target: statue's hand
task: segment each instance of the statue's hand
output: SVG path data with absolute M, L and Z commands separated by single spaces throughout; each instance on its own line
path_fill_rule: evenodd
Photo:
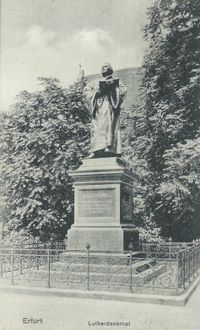
M 100 95 L 100 90 L 99 86 L 96 86 L 95 91 L 96 98 L 97 97 L 101 96 Z

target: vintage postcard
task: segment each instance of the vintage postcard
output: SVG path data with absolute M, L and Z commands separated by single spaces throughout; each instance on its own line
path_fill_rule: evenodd
M 200 194 L 200 120 L 199 111 L 200 89 L 199 67 L 200 49 L 199 40 L 200 2 L 196 0 L 1 0 L 0 79 L 1 94 L 0 105 L 0 330 L 91 330 L 95 329 L 168 330 L 200 330 L 199 306 L 200 298 L 200 223 L 199 216 Z

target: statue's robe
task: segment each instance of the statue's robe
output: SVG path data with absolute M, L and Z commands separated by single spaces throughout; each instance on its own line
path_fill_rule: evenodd
M 120 126 L 120 106 L 126 96 L 127 92 L 126 89 L 119 80 L 119 87 L 117 87 L 118 99 L 118 105 L 116 109 L 114 105 L 113 107 L 113 102 L 111 102 L 111 96 L 109 93 L 105 93 L 105 95 L 101 95 L 99 92 L 99 80 L 95 80 L 95 81 L 88 83 L 85 88 L 85 95 L 91 117 L 92 117 L 91 128 L 91 152 L 95 152 L 108 148 L 111 153 L 116 154 L 121 154 L 121 149 Z M 106 80 L 104 77 L 101 81 Z

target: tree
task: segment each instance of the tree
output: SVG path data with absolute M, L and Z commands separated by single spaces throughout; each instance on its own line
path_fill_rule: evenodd
M 152 214 L 152 219 L 162 226 L 163 235 L 172 237 L 177 240 L 186 239 L 191 239 L 200 234 L 200 231 L 194 232 L 194 227 L 197 223 L 198 205 L 200 201 L 199 186 L 196 182 L 191 183 L 191 177 L 195 177 L 190 172 L 191 166 L 185 166 L 185 173 L 187 180 L 182 178 L 182 166 L 180 162 L 185 160 L 190 143 L 194 144 L 190 152 L 189 161 L 199 155 L 199 149 L 195 147 L 199 137 L 200 119 L 199 107 L 200 103 L 200 55 L 199 38 L 200 4 L 199 0 L 158 0 L 148 11 L 148 23 L 145 29 L 145 37 L 149 43 L 149 48 L 144 60 L 144 77 L 142 85 L 143 105 L 137 112 L 138 119 L 137 132 L 141 129 L 137 136 L 135 143 L 138 149 L 138 154 L 147 160 L 148 178 L 145 199 L 145 211 L 148 218 Z M 199 166 L 192 168 L 196 179 L 199 175 Z M 173 167 L 173 179 L 171 173 Z
M 59 240 L 64 238 L 68 229 L 73 221 L 73 202 L 72 183 L 68 173 L 69 169 L 74 169 L 80 165 L 80 161 L 87 153 L 89 141 L 89 118 L 87 109 L 84 102 L 83 91 L 84 78 L 67 89 L 61 87 L 58 80 L 51 78 L 39 78 L 44 90 L 33 93 L 21 92 L 13 112 L 4 116 L 3 125 L 0 138 L 2 173 L 9 222 L 6 226 L 6 232 L 13 231 L 20 231 L 23 227 L 34 236 L 38 236 L 43 240 L 47 240 L 51 237 Z
M 144 159 L 143 155 L 146 149 L 147 142 L 146 129 L 143 120 L 144 109 L 142 105 L 137 104 L 128 109 L 124 110 L 121 114 L 122 146 L 123 144 L 123 156 L 125 159 L 128 167 L 136 174 L 137 180 L 133 192 L 133 202 L 134 206 L 133 211 L 133 215 L 134 223 L 139 231 L 140 239 L 143 241 L 160 241 L 160 227 L 156 224 L 151 212 L 148 212 L 146 205 L 146 195 L 148 190 L 149 180 L 149 174 L 147 161 Z
M 177 143 L 177 145 L 172 148 L 167 150 L 164 155 L 165 163 L 165 169 L 163 172 L 163 179 L 160 183 L 159 187 L 157 191 L 158 197 L 158 202 L 155 210 L 155 214 L 160 220 L 159 222 L 163 224 L 163 232 L 168 233 L 169 229 L 174 234 L 170 235 L 176 240 L 191 240 L 200 236 L 200 222 L 199 220 L 200 204 L 200 137 L 185 141 L 185 143 Z M 165 221 L 166 213 L 168 216 L 168 222 Z
M 146 109 L 148 130 L 151 143 L 151 147 L 148 152 L 148 161 L 158 172 L 162 170 L 164 163 L 163 155 L 165 150 L 169 148 L 176 143 L 186 139 L 195 137 L 200 127 L 199 100 L 200 85 L 199 84 L 200 65 L 199 29 L 200 5 L 199 1 L 193 0 L 159 0 L 149 11 L 149 15 L 150 21 L 145 30 L 146 36 L 150 43 L 150 50 L 146 56 L 144 65 L 145 71 L 145 76 L 143 82 L 143 86 L 146 97 L 145 103 Z

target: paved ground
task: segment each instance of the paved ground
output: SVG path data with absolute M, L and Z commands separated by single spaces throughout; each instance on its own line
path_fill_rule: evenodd
M 196 290 L 186 306 L 182 307 L 164 306 L 159 305 L 109 301 L 49 296 L 31 295 L 8 293 L 0 292 L 0 330 L 30 330 L 34 329 L 38 330 L 75 330 L 118 329 L 145 330 L 150 329 L 157 330 L 200 330 L 200 285 Z M 96 321 L 107 322 L 119 321 L 130 322 L 130 326 L 110 326 L 88 325 Z M 34 324 L 23 324 L 23 318 L 32 318 L 37 319 L 42 318 L 42 323 Z

